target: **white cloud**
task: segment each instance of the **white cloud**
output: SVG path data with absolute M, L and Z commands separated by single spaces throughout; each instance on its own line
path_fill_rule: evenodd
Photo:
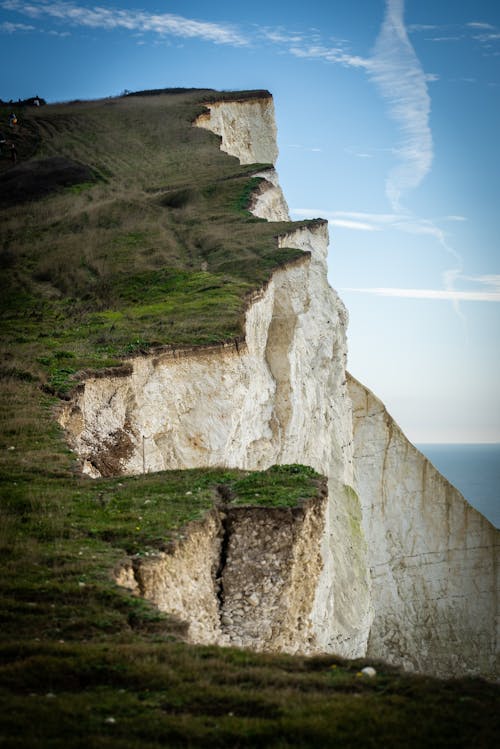
M 292 215 L 304 218 L 311 218 L 319 216 L 327 219 L 330 225 L 353 230 L 372 231 L 393 230 L 419 236 L 428 236 L 436 240 L 439 244 L 454 260 L 456 266 L 443 272 L 443 276 L 446 298 L 452 301 L 456 313 L 462 320 L 464 319 L 459 306 L 462 297 L 455 295 L 455 284 L 462 273 L 462 259 L 449 242 L 447 235 L 434 221 L 415 217 L 407 213 L 375 213 L 356 211 L 327 211 L 317 208 L 299 208 L 291 210 Z M 444 217 L 440 221 L 456 221 L 461 222 L 467 219 L 462 216 L 453 215 Z
M 500 290 L 491 292 L 447 290 L 425 289 L 391 288 L 375 287 L 377 288 L 344 288 L 340 290 L 343 292 L 351 292 L 371 294 L 386 297 L 406 298 L 410 299 L 451 301 L 455 303 L 467 301 L 484 302 L 500 302 Z
M 357 55 L 351 54 L 340 47 L 327 47 L 320 44 L 307 44 L 303 46 L 294 45 L 290 47 L 288 51 L 294 56 L 299 58 L 314 59 L 321 59 L 327 62 L 340 64 L 346 67 L 351 67 L 368 69 L 371 65 L 370 60 Z
M 480 22 L 474 21 L 475 22 L 470 22 L 465 25 L 469 27 L 475 29 L 494 30 L 495 27 L 489 23 L 484 22 Z
M 459 41 L 463 39 L 463 35 L 457 35 L 455 36 L 448 36 L 434 37 L 430 37 L 426 38 L 426 41 L 439 42 L 446 42 Z
M 445 274 L 445 289 L 421 289 L 380 287 L 370 288 L 343 288 L 341 292 L 352 292 L 370 294 L 385 297 L 401 298 L 425 300 L 434 300 L 451 301 L 456 310 L 459 302 L 500 302 L 500 274 L 495 274 L 476 276 L 469 276 L 461 275 L 458 271 L 454 270 Z M 472 290 L 458 290 L 452 287 L 459 279 L 487 288 Z
M 397 151 L 399 163 L 389 174 L 386 183 L 386 193 L 394 209 L 400 210 L 402 197 L 404 193 L 418 186 L 430 170 L 433 158 L 433 147 L 431 131 L 429 126 L 430 98 L 428 94 L 425 74 L 408 37 L 403 18 L 404 4 L 403 0 L 387 0 L 385 19 L 377 40 L 369 71 L 384 98 L 388 103 L 391 116 L 398 124 L 402 135 L 402 140 Z
M 500 39 L 500 32 L 490 32 L 492 33 L 487 33 L 476 35 L 475 34 L 474 38 L 482 43 L 489 43 L 493 41 L 496 41 Z
M 31 31 L 36 30 L 34 26 L 21 23 L 14 23 L 6 21 L 1 23 L 0 24 L 0 33 L 7 33 L 9 34 L 21 32 Z
M 274 43 L 281 44 L 298 44 L 302 42 L 304 38 L 301 33 L 291 32 L 281 28 L 276 30 L 266 28 L 261 31 L 264 38 Z
M 290 148 L 307 151 L 308 152 L 322 152 L 322 148 L 316 147 L 307 146 L 300 144 L 286 144 L 284 147 Z
M 462 276 L 465 280 L 491 287 L 496 290 L 500 291 L 500 274 L 488 274 L 490 275 L 472 276 Z
M 427 31 L 436 30 L 441 27 L 436 25 L 428 24 L 412 24 L 407 27 L 408 32 L 414 32 Z
M 260 30 L 260 36 L 266 40 L 282 47 L 284 51 L 297 58 L 319 60 L 330 63 L 361 69 L 370 67 L 370 60 L 350 52 L 348 40 L 330 36 L 326 44 L 321 35 L 316 29 L 310 29 L 306 32 L 300 32 L 288 30 L 283 27 L 276 28 L 265 28 Z
M 341 225 L 345 228 L 362 228 L 373 231 L 385 229 L 401 231 L 408 234 L 430 236 L 437 240 L 453 257 L 461 263 L 459 256 L 447 243 L 445 232 L 432 220 L 415 217 L 408 213 L 378 213 L 358 211 L 334 211 L 321 209 L 322 208 L 296 208 L 291 211 L 293 215 L 300 217 L 306 217 L 321 216 L 334 225 Z M 461 222 L 467 219 L 462 216 L 445 216 L 440 220 L 445 221 Z
M 220 44 L 229 44 L 235 46 L 242 46 L 248 43 L 242 35 L 230 26 L 186 18 L 181 16 L 165 13 L 154 14 L 141 10 L 125 10 L 117 8 L 91 7 L 80 6 L 71 2 L 62 2 L 58 0 L 51 2 L 16 0 L 3 0 L 0 4 L 4 9 L 17 12 L 33 18 L 49 17 L 73 25 L 109 30 L 124 29 L 131 31 L 153 32 L 162 35 L 170 35 L 185 38 L 196 38 Z
M 350 230 L 373 231 L 380 231 L 382 227 L 372 220 L 372 214 L 368 214 L 352 212 L 330 211 L 326 211 L 316 208 L 298 208 L 290 210 L 293 216 L 305 218 L 312 218 L 320 216 L 328 220 L 329 224 L 336 227 Z
M 374 225 L 362 222 L 345 219 L 337 219 L 333 218 L 329 220 L 329 224 L 336 227 L 353 230 L 370 231 L 380 231 L 380 227 L 374 226 Z

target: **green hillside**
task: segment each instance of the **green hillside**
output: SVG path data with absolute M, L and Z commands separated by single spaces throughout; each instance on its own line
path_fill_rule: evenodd
M 278 250 L 276 238 L 289 224 L 268 224 L 247 212 L 249 197 L 262 165 L 245 166 L 220 151 L 217 136 L 190 125 L 208 100 L 266 95 L 265 91 L 230 94 L 202 90 L 173 90 L 98 101 L 20 108 L 17 129 L 0 128 L 17 149 L 18 163 L 14 166 L 5 147 L 0 155 L 1 362 L 0 507 L 0 630 L 1 747 L 109 747 L 113 748 L 299 746 L 477 747 L 494 746 L 496 687 L 477 679 L 448 682 L 400 674 L 381 663 L 375 680 L 358 674 L 363 662 L 346 662 L 334 657 L 313 658 L 274 657 L 184 644 L 185 626 L 114 585 L 111 570 L 126 556 L 165 548 L 213 506 L 224 484 L 233 503 L 251 504 L 256 494 L 269 506 L 295 506 L 319 493 L 322 481 L 309 467 L 285 466 L 260 473 L 217 470 L 175 471 L 130 478 L 84 479 L 54 417 L 54 409 L 88 371 L 121 366 L 125 357 L 159 349 L 212 345 L 242 339 L 244 314 L 250 295 L 266 283 L 274 269 L 301 256 L 299 250 Z M 0 116 L 5 124 L 8 110 L 2 107 Z

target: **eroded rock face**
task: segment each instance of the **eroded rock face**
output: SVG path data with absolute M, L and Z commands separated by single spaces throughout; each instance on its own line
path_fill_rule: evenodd
M 220 561 L 222 538 L 222 526 L 219 513 L 214 511 L 207 515 L 201 523 L 192 523 L 185 530 L 185 538 L 172 544 L 169 551 L 143 557 L 136 557 L 129 560 L 116 571 L 115 576 L 117 583 L 127 588 L 132 592 L 152 602 L 162 611 L 177 617 L 188 625 L 187 636 L 189 641 L 201 644 L 213 644 L 221 638 L 219 605 L 216 577 Z
M 242 164 L 275 164 L 278 155 L 274 106 L 273 100 L 271 96 L 258 99 L 245 99 L 234 101 L 223 101 L 211 103 L 206 105 L 208 112 L 199 116 L 195 122 L 196 126 L 207 129 L 221 137 L 221 150 L 239 159 Z
M 279 183 L 277 171 L 273 169 L 269 169 L 256 174 L 255 177 L 260 177 L 262 181 L 258 189 L 254 191 L 249 209 L 255 216 L 272 222 L 281 221 L 290 221 L 288 206 Z
M 229 511 L 226 519 L 228 539 L 226 563 L 221 578 L 222 644 L 276 652 L 305 653 L 317 651 L 316 636 L 311 616 L 315 595 L 315 591 L 323 564 L 320 549 L 320 543 L 325 524 L 326 496 L 295 509 L 234 508 Z
M 498 672 L 496 621 L 498 602 L 498 568 L 497 564 L 498 532 L 483 516 L 469 505 L 460 494 L 405 437 L 379 400 L 354 378 L 350 378 L 349 389 L 353 404 L 355 482 L 362 505 L 362 526 L 369 545 L 374 613 L 367 654 L 400 664 L 411 670 L 432 672 L 444 676 L 472 673 L 493 676 Z
M 221 137 L 220 149 L 232 156 L 236 156 L 242 164 L 275 164 L 278 156 L 274 104 L 271 96 L 266 98 L 236 101 L 223 101 L 205 105 L 209 111 L 196 118 L 195 125 L 212 131 Z M 279 183 L 277 172 L 270 168 L 254 175 L 264 180 L 254 195 L 250 209 L 255 216 L 271 221 L 290 221 L 288 207 Z
M 344 483 L 352 483 L 350 415 L 344 372 L 346 354 L 345 337 L 346 314 L 342 304 L 326 283 L 325 262 L 327 234 L 325 225 L 319 224 L 309 230 L 301 229 L 286 236 L 286 245 L 302 247 L 310 254 L 277 272 L 247 310 L 245 344 L 183 353 L 177 356 L 170 353 L 130 359 L 131 376 L 88 378 L 83 388 L 63 411 L 60 419 L 83 462 L 83 470 L 90 475 L 131 474 L 169 469 L 223 465 L 259 470 L 280 463 L 306 462 L 326 474 L 333 465 L 336 478 Z M 111 472 L 107 470 L 113 445 L 118 446 Z M 124 431 L 129 439 L 124 448 Z
M 278 652 L 314 652 L 317 648 L 311 617 L 317 581 L 322 569 L 320 542 L 324 527 L 327 495 L 325 486 L 319 496 L 295 508 L 224 507 L 213 510 L 201 523 L 194 523 L 187 529 L 183 540 L 173 543 L 169 551 L 128 560 L 115 573 L 116 582 L 152 602 L 161 610 L 175 616 L 187 624 L 187 639 L 193 643 L 228 645 Z

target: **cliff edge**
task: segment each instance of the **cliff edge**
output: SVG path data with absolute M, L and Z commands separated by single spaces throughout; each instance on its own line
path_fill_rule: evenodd
M 318 221 L 276 232 L 276 250 L 289 247 L 302 253 L 273 272 L 269 282 L 247 300 L 242 342 L 176 352 L 168 351 L 132 356 L 121 375 L 87 376 L 61 410 L 60 421 L 88 476 L 132 475 L 168 469 L 218 466 L 258 470 L 277 464 L 308 464 L 328 478 L 327 498 L 293 515 L 250 509 L 233 513 L 229 519 L 214 515 L 196 528 L 184 546 L 145 561 L 129 560 L 117 572 L 117 581 L 189 622 L 191 641 L 241 645 L 255 649 L 310 653 L 335 653 L 352 658 L 368 654 L 414 670 L 447 675 L 472 674 L 495 675 L 497 668 L 496 622 L 498 581 L 498 534 L 406 439 L 376 397 L 346 373 L 346 311 L 337 294 L 328 286 L 326 268 L 328 245 L 327 222 Z M 255 186 L 249 205 L 255 217 L 278 222 L 288 220 L 288 211 L 273 165 L 277 156 L 272 98 L 265 96 L 244 100 L 210 102 L 194 124 L 215 133 L 221 149 L 245 165 L 254 165 Z M 215 584 L 226 523 L 223 601 Z M 194 568 L 197 595 L 181 595 L 182 587 Z

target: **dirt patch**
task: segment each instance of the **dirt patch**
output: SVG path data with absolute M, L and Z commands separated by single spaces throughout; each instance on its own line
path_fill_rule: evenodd
M 92 182 L 97 179 L 90 167 L 63 157 L 53 157 L 47 159 L 24 162 L 17 165 L 0 175 L 0 206 L 9 206 L 40 198 L 56 190 L 84 182 Z

